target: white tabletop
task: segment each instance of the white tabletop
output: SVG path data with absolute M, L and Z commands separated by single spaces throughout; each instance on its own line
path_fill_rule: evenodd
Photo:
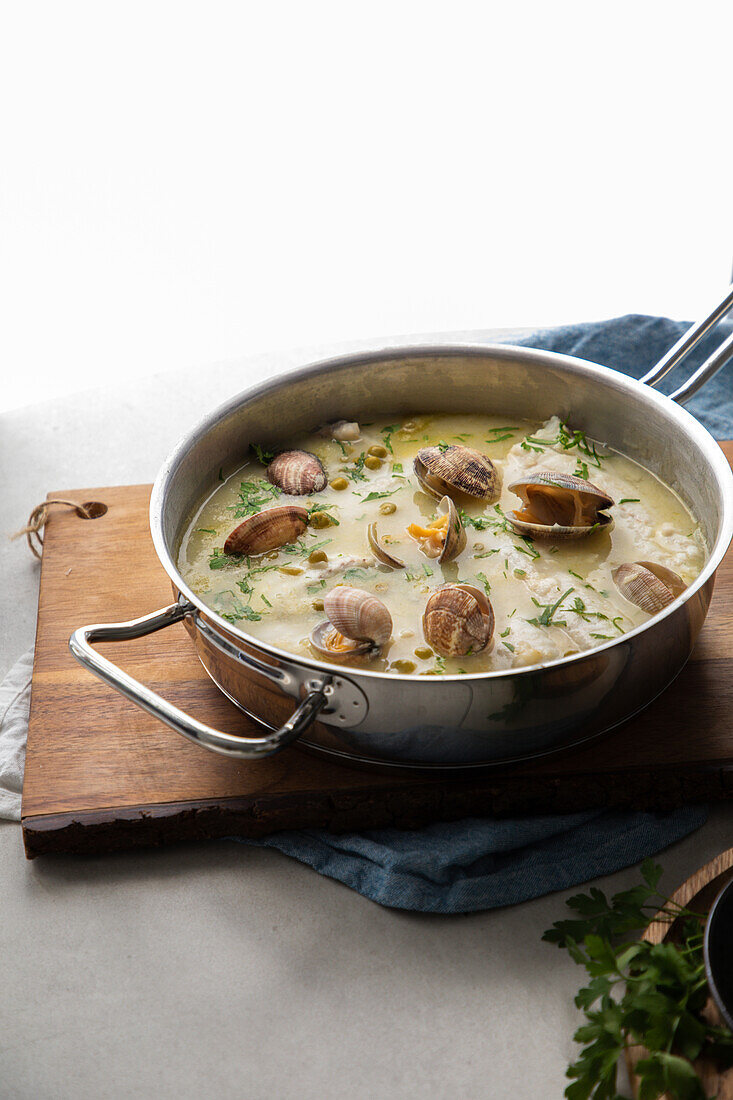
M 1 966 L 0 1047 L 3 1097 L 66 1100 L 152 1096 L 185 1100 L 203 1097 L 352 1098 L 561 1097 L 578 1016 L 571 1002 L 582 975 L 564 953 L 541 942 L 542 931 L 564 915 L 563 895 L 554 895 L 514 908 L 468 916 L 436 917 L 386 910 L 278 853 L 220 841 L 96 858 L 48 858 L 26 863 L 18 825 L 0 825 Z M 19 526 L 46 491 L 150 481 L 171 445 L 208 409 L 266 375 L 336 350 L 330 347 L 179 373 L 8 413 L 0 419 L 1 528 L 6 534 Z M 22 544 L 0 540 L 0 675 L 33 641 L 39 568 Z M 730 843 L 732 813 L 715 809 L 706 827 L 662 855 L 668 890 Z M 614 891 L 636 879 L 633 868 L 600 884 Z

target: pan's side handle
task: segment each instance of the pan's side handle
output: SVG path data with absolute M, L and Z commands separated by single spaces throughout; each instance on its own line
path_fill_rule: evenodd
M 120 623 L 91 625 L 78 628 L 68 641 L 71 652 L 78 661 L 137 705 L 191 741 L 209 749 L 238 759 L 255 760 L 272 755 L 296 739 L 308 729 L 326 703 L 326 694 L 321 690 L 311 690 L 298 705 L 291 718 L 279 729 L 258 738 L 243 738 L 219 731 L 186 714 L 102 656 L 92 646 L 93 642 L 129 640 L 142 637 L 180 621 L 196 610 L 191 603 L 179 602 L 138 619 Z
M 716 326 L 733 307 L 733 284 L 722 299 L 704 319 L 691 326 L 648 373 L 641 378 L 642 382 L 653 387 L 677 365 L 681 362 L 705 334 Z M 686 382 L 670 395 L 672 399 L 683 405 L 712 377 L 733 357 L 733 333 L 703 363 Z

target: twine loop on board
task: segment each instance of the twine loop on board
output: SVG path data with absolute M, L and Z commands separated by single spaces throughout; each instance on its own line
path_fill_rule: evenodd
M 106 506 L 91 502 L 85 504 L 64 498 L 51 498 L 38 505 L 33 509 L 25 526 L 10 536 L 11 540 L 25 536 L 28 546 L 36 558 L 40 560 L 42 555 L 43 537 L 41 533 L 49 517 L 49 508 L 53 505 L 63 505 L 74 509 L 81 519 L 93 519 L 107 511 Z

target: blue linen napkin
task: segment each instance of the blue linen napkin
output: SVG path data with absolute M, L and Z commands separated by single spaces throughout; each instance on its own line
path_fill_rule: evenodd
M 284 831 L 259 840 L 235 838 L 245 843 L 275 848 L 387 907 L 443 914 L 462 913 L 514 904 L 618 870 L 657 852 L 703 825 L 707 815 L 705 807 L 686 807 L 667 814 L 607 811 L 506 819 L 466 819 L 407 832 L 391 828 L 336 835 L 323 830 Z M 663 318 L 631 315 L 605 322 L 573 325 L 536 332 L 516 342 L 528 346 L 566 353 L 606 365 L 637 378 L 644 374 L 689 326 Z M 733 438 L 733 403 L 729 371 L 724 369 L 686 407 L 718 438 Z M 679 384 L 678 372 L 687 377 L 733 328 L 727 323 L 705 338 L 687 361 L 658 388 L 668 393 Z

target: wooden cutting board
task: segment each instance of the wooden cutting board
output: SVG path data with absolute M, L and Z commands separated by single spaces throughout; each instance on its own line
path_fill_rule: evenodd
M 133 619 L 172 602 L 171 585 L 154 552 L 148 526 L 149 485 L 64 491 L 48 495 L 106 504 L 106 514 L 88 521 L 70 509 L 54 508 L 45 530 L 22 819 L 27 856 L 52 852 L 87 852 L 235 834 L 257 836 L 287 828 L 320 827 L 341 831 L 391 825 L 408 828 L 466 816 L 564 812 L 608 805 L 660 809 L 695 801 L 733 798 L 733 552 L 720 567 L 711 610 L 691 661 L 672 687 L 652 706 L 621 729 L 577 749 L 536 762 L 484 772 L 463 780 L 361 771 L 313 757 L 292 746 L 270 760 L 240 764 L 193 745 L 139 709 L 77 664 L 68 651 L 68 637 L 78 625 Z M 180 624 L 138 641 L 103 646 L 106 655 L 177 705 L 225 731 L 250 735 L 257 728 L 212 685 L 199 662 L 184 627 Z M 732 443 L 722 445 L 731 460 Z
M 700 914 L 708 914 L 717 896 L 733 876 L 733 847 L 723 852 L 697 871 L 676 890 L 670 900 L 677 905 Z M 711 1062 L 702 1058 L 695 1061 L 694 1066 L 703 1084 L 706 1096 L 722 1100 L 733 1100 L 733 1069 L 721 1069 Z M 662 919 L 655 919 L 648 925 L 643 938 L 654 944 L 670 941 L 675 942 L 678 934 L 677 922 L 670 923 Z M 637 1063 L 649 1053 L 642 1046 L 633 1046 L 626 1049 L 626 1062 L 634 1094 L 638 1096 L 639 1082 L 634 1071 Z M 704 1017 L 712 1024 L 725 1027 L 725 1023 L 713 999 L 710 995 L 704 1010 Z M 666 1094 L 659 1100 L 668 1100 Z

